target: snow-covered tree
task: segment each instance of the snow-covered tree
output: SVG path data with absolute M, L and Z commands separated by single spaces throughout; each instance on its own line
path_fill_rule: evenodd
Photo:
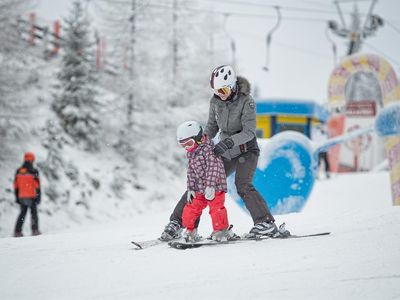
M 15 95 L 22 87 L 26 78 L 28 67 L 24 63 L 24 53 L 23 42 L 20 36 L 18 27 L 17 26 L 18 20 L 24 12 L 26 8 L 23 0 L 2 0 L 0 3 L 0 88 L 0 139 L 1 139 L 13 132 L 20 131 L 17 123 L 14 117 L 18 103 Z
M 0 2 L 0 25 L 2 29 L 0 33 L 0 101 L 4 101 L 5 96 L 8 96 L 13 90 L 18 82 L 16 73 L 10 64 L 10 60 L 18 55 L 19 53 L 21 41 L 16 24 L 22 10 L 21 7 L 21 1 L 4 0 Z
M 219 34 L 223 32 L 222 19 L 210 12 L 205 4 L 180 0 L 168 0 L 157 3 L 140 0 L 126 0 L 114 1 L 100 0 L 93 3 L 103 20 L 102 34 L 107 36 L 107 48 L 113 50 L 108 52 L 107 61 L 121 67 L 120 80 L 126 82 L 124 94 L 127 103 L 125 113 L 130 114 L 129 105 L 133 106 L 135 110 L 162 109 L 168 106 L 187 106 L 197 99 L 209 98 L 208 77 L 215 65 L 227 63 L 226 59 L 227 55 L 221 47 L 212 42 L 212 37 L 219 40 Z M 229 49 L 229 40 L 226 38 L 226 49 Z M 133 99 L 134 104 L 129 103 Z
M 55 99 L 53 103 L 53 108 L 60 120 L 60 124 L 64 129 L 75 141 L 83 146 L 87 150 L 94 150 L 98 149 L 98 134 L 100 123 L 98 113 L 98 103 L 95 98 L 96 92 L 94 87 L 96 80 L 93 58 L 93 44 L 90 38 L 90 24 L 79 1 L 74 1 L 69 17 L 65 19 L 63 47 L 64 53 L 62 60 L 62 66 L 58 76 L 60 83 L 60 93 Z

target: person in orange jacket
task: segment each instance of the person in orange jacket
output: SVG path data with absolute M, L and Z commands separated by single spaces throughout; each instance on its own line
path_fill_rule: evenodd
M 41 194 L 39 172 L 33 165 L 35 158 L 34 154 L 30 152 L 26 152 L 24 155 L 24 162 L 22 166 L 17 169 L 13 185 L 16 199 L 16 203 L 20 205 L 21 210 L 17 220 L 14 235 L 16 237 L 22 237 L 22 227 L 29 207 L 31 211 L 31 221 L 32 235 L 40 235 L 37 209 L 37 205 L 40 204 L 41 198 Z

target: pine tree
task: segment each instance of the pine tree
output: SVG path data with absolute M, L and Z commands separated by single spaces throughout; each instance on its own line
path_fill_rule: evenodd
M 98 114 L 98 104 L 95 98 L 96 93 L 94 87 L 96 80 L 93 59 L 92 43 L 89 38 L 90 32 L 90 24 L 79 1 L 74 1 L 69 17 L 65 19 L 64 39 L 63 44 L 64 55 L 62 59 L 62 68 L 58 75 L 61 86 L 61 94 L 55 100 L 53 104 L 53 108 L 60 120 L 61 125 L 64 129 L 72 138 L 76 142 L 83 146 L 85 150 L 97 150 L 99 146 L 97 140 L 98 132 L 100 125 Z
M 16 62 L 20 61 L 23 54 L 23 44 L 16 25 L 19 15 L 23 13 L 23 5 L 22 1 L 4 0 L 0 2 L 0 25 L 1 27 L 0 36 L 0 104 L 6 105 L 9 100 L 8 97 L 15 92 L 15 90 L 19 88 L 19 79 L 18 72 L 21 67 L 21 64 L 16 64 Z
M 0 96 L 0 160 L 7 151 L 12 151 L 11 147 L 12 143 L 23 135 L 24 129 L 23 122 L 30 119 L 28 115 L 22 120 L 15 116 L 21 114 L 21 110 L 29 107 L 23 104 L 20 98 L 20 94 L 29 84 L 27 80 L 30 76 L 36 73 L 27 62 L 29 55 L 26 45 L 20 35 L 22 27 L 17 26 L 19 18 L 25 15 L 27 10 L 32 8 L 26 1 L 20 0 L 0 0 Z M 11 143 L 6 140 L 10 139 Z

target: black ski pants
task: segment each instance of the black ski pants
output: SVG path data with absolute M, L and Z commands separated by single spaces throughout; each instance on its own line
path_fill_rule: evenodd
M 31 227 L 32 231 L 37 230 L 39 225 L 38 221 L 37 204 L 33 201 L 31 202 L 33 202 L 30 206 L 22 204 L 20 204 L 20 213 L 17 219 L 16 227 L 15 228 L 15 232 L 22 232 L 22 230 L 23 224 L 28 210 L 30 207 L 31 215 Z
M 274 222 L 275 220 L 263 198 L 255 188 L 253 184 L 253 179 L 258 160 L 258 154 L 251 152 L 247 152 L 231 160 L 223 158 L 224 167 L 227 177 L 236 171 L 235 178 L 235 183 L 238 194 L 244 201 L 246 207 L 250 213 L 253 220 L 254 224 L 265 221 Z M 182 215 L 183 209 L 186 204 L 187 194 L 187 190 L 182 196 L 170 217 L 171 221 L 175 220 L 182 224 Z M 196 227 L 198 226 L 199 220 L 197 220 Z
M 328 157 L 328 152 L 320 152 L 318 155 L 318 162 L 320 166 L 321 161 L 323 161 L 325 166 L 325 172 L 328 173 L 330 172 L 330 167 Z

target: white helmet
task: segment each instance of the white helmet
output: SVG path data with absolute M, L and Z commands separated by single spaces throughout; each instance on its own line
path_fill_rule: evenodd
M 213 70 L 210 78 L 210 82 L 211 88 L 215 89 L 216 90 L 227 86 L 231 88 L 232 90 L 235 89 L 237 79 L 236 76 L 235 72 L 231 66 L 227 65 L 223 65 L 218 67 Z
M 188 121 L 179 125 L 177 129 L 177 141 L 181 141 L 188 138 L 194 138 L 195 141 L 200 141 L 202 137 L 203 133 L 203 130 L 200 124 L 196 121 Z

